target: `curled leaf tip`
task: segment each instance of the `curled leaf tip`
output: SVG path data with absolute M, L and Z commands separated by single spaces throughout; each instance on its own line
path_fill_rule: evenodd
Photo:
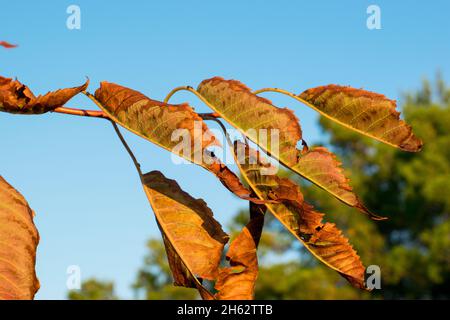
M 16 114 L 42 114 L 53 110 L 62 106 L 75 96 L 88 88 L 89 79 L 82 85 L 77 87 L 60 89 L 43 95 L 40 95 L 36 97 L 28 87 L 17 80 L 13 80 L 10 78 L 5 78 L 0 76 L 0 111 Z

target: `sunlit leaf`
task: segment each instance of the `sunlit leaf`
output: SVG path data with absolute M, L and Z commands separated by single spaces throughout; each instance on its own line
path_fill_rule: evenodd
M 305 202 L 299 187 L 291 180 L 273 175 L 261 174 L 268 171 L 262 169 L 267 169 L 270 165 L 261 160 L 260 154 L 247 146 L 238 142 L 234 145 L 236 154 L 240 153 L 239 148 L 245 149 L 245 161 L 241 160 L 239 164 L 242 174 L 258 197 L 269 200 L 279 200 L 281 203 L 266 203 L 267 209 L 317 258 L 329 267 L 337 271 L 355 287 L 364 288 L 364 268 L 357 254 L 342 233 L 334 224 L 322 221 L 323 214 L 314 210 L 312 206 Z
M 199 279 L 215 280 L 218 275 L 218 269 L 223 249 L 228 240 L 228 236 L 222 229 L 219 223 L 214 219 L 213 214 L 202 199 L 195 199 L 181 189 L 176 181 L 165 178 L 160 172 L 154 171 L 144 175 L 143 180 L 144 188 L 152 207 L 162 234 L 168 255 L 169 262 L 176 285 L 187 287 L 197 288 L 205 299 L 211 299 L 212 295 L 203 287 Z
M 8 49 L 17 47 L 18 46 L 5 41 L 0 41 L 0 46 L 4 46 L 3 47 Z
M 28 87 L 16 80 L 5 78 L 0 76 L 0 111 L 18 114 L 40 114 L 48 112 L 62 106 L 72 98 L 86 89 L 89 83 L 89 81 L 78 87 L 60 89 L 43 95 L 35 96 Z
M 218 292 L 214 297 L 219 300 L 250 300 L 254 298 L 254 290 L 258 272 L 257 246 L 261 235 L 262 227 L 264 220 L 264 215 L 257 211 L 256 214 L 244 228 L 238 236 L 232 241 L 226 257 L 229 262 L 230 266 L 221 269 L 215 287 Z M 255 208 L 256 211 L 261 208 Z
M 396 109 L 396 101 L 388 99 L 383 95 L 356 88 L 334 85 L 327 85 L 306 90 L 298 96 L 301 99 L 309 106 L 319 112 L 326 117 L 344 126 L 360 133 L 405 151 L 416 152 L 421 150 L 423 144 L 421 140 L 414 135 L 411 128 L 407 123 L 400 119 L 400 114 Z
M 338 162 L 331 153 L 322 148 L 310 150 L 303 155 L 301 151 L 296 148 L 302 137 L 302 133 L 297 119 L 290 110 L 278 108 L 272 105 L 270 101 L 253 94 L 249 88 L 235 80 L 226 80 L 217 77 L 203 81 L 198 88 L 198 92 L 208 101 L 210 105 L 221 117 L 246 135 L 249 139 L 258 144 L 261 148 L 269 153 L 273 158 L 278 159 L 281 163 L 330 193 L 343 202 L 358 209 L 376 219 L 377 216 L 369 212 L 354 193 Z M 273 132 L 278 132 L 279 141 L 277 145 L 271 138 Z
M 130 131 L 183 158 L 205 168 L 216 175 L 225 186 L 236 195 L 244 199 L 250 199 L 250 191 L 243 186 L 238 178 L 230 169 L 211 153 L 206 148 L 220 144 L 209 130 L 202 118 L 187 104 L 173 105 L 150 99 L 139 92 L 110 82 L 102 82 L 100 88 L 95 92 L 95 96 L 104 112 L 113 120 Z M 181 144 L 183 139 L 187 139 L 187 145 Z
M 35 269 L 36 250 L 39 240 L 39 235 L 33 221 L 34 214 L 24 197 L 10 185 L 0 176 L 0 300 L 6 299 L 10 300 L 15 299 L 33 299 L 35 294 L 39 288 L 39 282 L 36 276 Z

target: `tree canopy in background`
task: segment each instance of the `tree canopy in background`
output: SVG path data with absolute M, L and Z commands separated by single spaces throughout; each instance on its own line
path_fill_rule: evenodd
M 352 240 L 361 258 L 369 265 L 380 265 L 382 290 L 375 290 L 371 293 L 363 292 L 348 286 L 338 274 L 314 260 L 309 253 L 295 242 L 290 241 L 290 235 L 282 229 L 279 223 L 266 214 L 266 228 L 260 243 L 260 269 L 256 290 L 256 299 L 361 299 L 374 298 L 401 299 L 450 298 L 450 90 L 439 75 L 433 85 L 425 80 L 420 90 L 406 95 L 402 110 L 404 117 L 426 144 L 421 153 L 410 154 L 360 136 L 322 117 L 320 122 L 330 147 L 339 157 L 346 167 L 354 188 L 368 207 L 387 216 L 388 220 L 375 223 L 334 199 L 315 186 L 301 182 L 306 199 L 314 199 L 313 203 L 318 209 L 328 213 L 329 220 L 338 224 Z M 151 240 L 147 243 L 149 251 L 133 285 L 137 298 L 152 299 L 192 299 L 197 297 L 196 291 L 184 288 L 174 288 L 163 246 L 160 241 Z M 69 292 L 69 299 L 88 297 L 92 299 L 106 299 L 114 296 L 111 290 L 105 290 L 105 284 L 97 281 L 95 286 L 91 286 L 93 280 L 89 280 L 78 293 Z M 249 213 L 244 210 L 233 219 L 231 230 L 239 231 L 248 221 Z

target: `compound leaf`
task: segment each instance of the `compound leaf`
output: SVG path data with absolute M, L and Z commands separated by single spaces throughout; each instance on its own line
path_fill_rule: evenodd
M 251 92 L 251 90 L 241 83 L 234 80 L 226 80 L 217 77 L 203 81 L 198 87 L 198 91 L 209 104 L 211 108 L 225 120 L 244 134 L 281 163 L 308 180 L 327 191 L 346 204 L 356 208 L 375 219 L 381 218 L 369 212 L 354 193 L 334 156 L 323 148 L 317 148 L 303 154 L 297 149 L 297 145 L 303 136 L 298 121 L 293 112 L 287 109 L 281 109 L 273 106 L 269 100 L 259 97 Z M 278 144 L 269 137 L 269 133 L 260 129 L 278 133 Z

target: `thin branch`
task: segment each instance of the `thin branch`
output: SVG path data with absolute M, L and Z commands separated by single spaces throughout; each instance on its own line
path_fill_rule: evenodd
M 57 108 L 52 111 L 52 112 L 71 115 L 87 117 L 92 117 L 96 118 L 109 119 L 109 117 L 102 111 L 89 110 L 79 109 L 64 107 L 57 107 Z
M 281 89 L 277 88 L 264 88 L 252 92 L 256 95 L 265 92 L 273 92 L 278 93 L 289 96 L 290 97 L 300 102 L 313 109 L 321 114 L 326 116 L 329 117 L 329 116 L 325 114 L 307 101 L 306 101 L 297 95 L 294 94 L 286 90 Z
M 135 156 L 120 131 L 117 125 L 114 121 L 111 121 L 111 123 L 116 133 L 123 145 L 126 150 L 131 158 L 142 181 L 143 178 L 143 175 L 141 169 L 141 167 Z

